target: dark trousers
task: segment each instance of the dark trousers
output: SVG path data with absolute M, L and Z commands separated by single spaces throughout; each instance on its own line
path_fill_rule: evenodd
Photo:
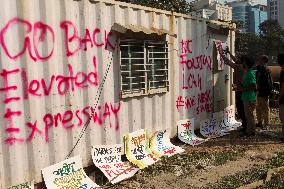
M 242 99 L 242 92 L 236 92 L 236 96 L 235 94 L 236 100 L 235 98 L 236 102 L 236 107 L 239 118 L 242 120 L 242 125 L 245 132 L 247 128 L 247 123 L 244 109 L 244 105 Z

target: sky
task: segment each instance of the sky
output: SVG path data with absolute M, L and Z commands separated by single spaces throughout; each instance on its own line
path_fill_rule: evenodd
M 267 4 L 267 0 L 255 0 L 255 4 L 262 4 L 266 5 Z M 229 2 L 234 1 L 232 0 L 227 0 Z M 194 0 L 186 0 L 190 2 Z M 221 0 L 221 1 L 225 1 L 226 0 Z

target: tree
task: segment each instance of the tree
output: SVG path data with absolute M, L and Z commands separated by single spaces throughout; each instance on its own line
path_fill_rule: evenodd
M 239 58 L 244 55 L 248 55 L 253 57 L 255 58 L 261 54 L 263 54 L 263 47 L 259 44 L 261 44 L 260 39 L 255 33 L 247 33 L 237 32 L 236 35 L 235 47 L 236 55 Z
M 119 0 L 121 1 L 128 2 L 141 5 L 155 8 L 160 9 L 176 12 L 186 14 L 192 12 L 192 8 L 190 4 L 185 0 L 147 0 Z
M 260 32 L 260 36 L 261 42 L 264 47 L 265 51 L 265 55 L 266 54 L 271 57 L 272 56 L 277 56 L 277 54 L 283 50 L 284 44 L 284 29 L 283 31 L 278 21 L 274 20 L 268 20 L 259 25 Z

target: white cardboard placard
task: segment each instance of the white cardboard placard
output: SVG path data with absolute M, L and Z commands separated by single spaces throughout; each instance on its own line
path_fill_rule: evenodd
M 70 158 L 53 165 L 42 169 L 42 172 L 43 176 L 47 189 L 95 189 L 100 188 L 100 186 L 93 182 L 86 174 L 83 169 L 82 162 L 80 156 L 76 156 L 71 158 Z
M 123 162 L 121 161 L 122 149 L 122 145 L 120 144 L 117 144 L 113 145 L 99 145 L 93 146 L 92 151 L 92 158 L 95 165 L 97 167 L 101 170 L 111 183 L 114 184 L 126 179 L 127 179 L 135 175 L 135 173 L 140 170 L 139 169 L 134 167 L 128 162 Z
M 201 121 L 200 126 L 200 133 L 205 137 L 211 138 L 215 138 L 220 137 L 226 135 L 226 134 L 222 129 L 220 126 L 220 124 L 217 120 L 216 118 L 211 118 L 213 119 L 209 119 Z
M 159 160 L 151 151 L 149 147 L 149 143 L 146 130 L 142 129 L 131 133 L 128 133 L 125 137 L 125 143 L 126 155 L 129 161 L 136 165 L 141 169 L 143 169 L 147 167 L 148 166 L 153 164 Z
M 150 147 L 153 153 L 158 156 L 162 156 L 166 155 L 167 156 L 171 156 L 180 153 L 184 152 L 184 148 L 183 150 L 181 147 L 173 145 L 170 141 L 170 139 L 169 132 L 166 130 L 162 130 L 164 131 L 159 131 L 155 132 L 150 141 Z
M 178 121 L 177 126 L 178 134 L 178 138 L 183 142 L 187 144 L 189 144 L 193 146 L 202 144 L 203 143 L 207 141 L 209 139 L 204 139 L 196 136 L 194 133 L 194 118 L 190 119 L 187 119 Z
M 235 116 L 235 109 L 234 105 L 233 105 L 226 107 L 224 111 L 224 118 L 225 124 L 230 125 L 231 125 L 232 128 L 237 128 L 241 126 L 243 124 L 240 122 L 236 121 Z

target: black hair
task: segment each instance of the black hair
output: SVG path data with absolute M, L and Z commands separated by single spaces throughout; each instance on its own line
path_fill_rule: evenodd
M 241 62 L 246 65 L 247 65 L 247 66 L 249 69 L 253 67 L 255 63 L 254 59 L 250 56 L 246 55 L 241 57 Z
M 278 59 L 278 64 L 280 65 L 284 65 L 284 54 L 279 54 L 278 57 L 277 61 Z

